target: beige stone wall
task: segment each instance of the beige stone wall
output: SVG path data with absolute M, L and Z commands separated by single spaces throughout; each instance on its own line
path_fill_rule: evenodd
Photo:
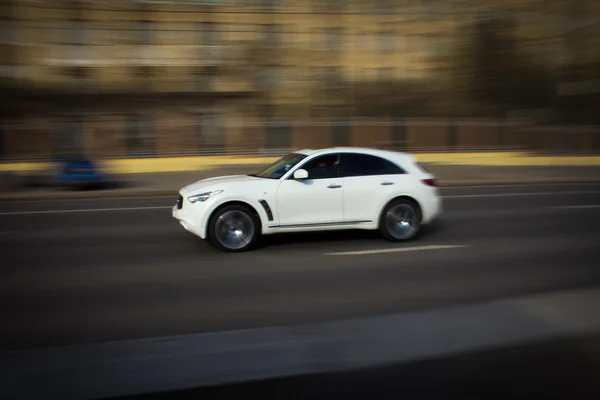
M 312 57 L 290 57 L 282 63 L 304 68 L 310 65 L 341 66 L 346 77 L 375 76 L 379 68 L 392 68 L 392 74 L 399 78 L 424 77 L 451 62 L 449 57 L 432 54 L 431 49 L 446 49 L 452 45 L 449 39 L 458 38 L 468 29 L 464 18 L 456 18 L 450 13 L 420 18 L 418 13 L 426 12 L 433 6 L 426 1 L 396 2 L 396 11 L 383 14 L 372 13 L 375 3 L 350 1 L 345 4 L 348 10 L 359 11 L 342 15 L 317 12 L 324 6 L 311 0 L 273 2 L 280 5 L 273 12 L 259 12 L 258 3 L 230 5 L 183 2 L 148 3 L 142 4 L 131 1 L 77 2 L 56 0 L 1 2 L 0 13 L 9 13 L 21 20 L 20 43 L 36 46 L 35 55 L 42 50 L 58 56 L 64 49 L 64 37 L 69 35 L 62 22 L 77 18 L 88 21 L 90 29 L 86 34 L 91 42 L 86 51 L 98 52 L 97 60 L 104 62 L 120 57 L 116 47 L 135 49 L 135 32 L 139 20 L 152 21 L 156 30 L 152 33 L 153 45 L 148 49 L 169 65 L 180 65 L 189 61 L 200 36 L 197 22 L 214 22 L 222 31 L 220 35 L 225 44 L 232 41 L 257 40 L 261 35 L 261 25 L 272 24 L 278 27 L 280 48 L 292 53 L 297 50 L 310 51 Z M 520 27 L 515 34 L 530 42 L 536 44 L 535 38 L 556 36 L 556 26 L 527 14 L 516 13 Z M 341 28 L 341 45 L 339 50 L 325 49 L 323 33 L 327 28 Z M 495 2 L 488 0 L 483 3 L 509 10 L 522 4 L 537 4 L 540 0 L 527 0 Z M 583 45 L 593 53 L 597 49 L 598 35 L 594 35 L 596 27 L 583 36 Z M 106 85 L 111 86 L 114 74 L 93 70 Z M 389 49 L 380 49 L 384 32 L 392 34 L 394 38 Z M 46 57 L 28 58 L 28 62 L 45 63 Z M 586 5 L 591 16 L 598 13 L 597 7 Z M 549 52 L 555 60 L 560 57 L 560 52 Z M 459 15 L 466 13 L 460 6 L 454 11 Z M 179 73 L 186 76 L 190 71 L 183 69 Z M 56 79 L 50 73 L 47 79 Z M 357 69 L 365 72 L 356 74 Z
M 241 115 L 230 118 L 226 121 L 226 147 L 228 151 L 254 152 L 266 147 L 266 127 L 261 124 L 262 121 L 258 118 L 250 116 Z
M 332 130 L 330 126 L 318 125 L 313 126 L 309 125 L 293 125 L 290 133 L 291 137 L 291 147 L 300 149 L 307 148 L 317 149 L 330 147 L 332 139 Z
M 130 58 L 134 52 L 145 52 L 160 65 L 173 66 L 189 65 L 200 59 L 198 22 L 213 22 L 220 31 L 219 38 L 228 49 L 233 42 L 257 40 L 261 37 L 263 24 L 277 26 L 279 49 L 287 54 L 279 63 L 302 69 L 315 65 L 340 67 L 345 77 L 376 76 L 379 68 L 390 68 L 394 76 L 407 78 L 421 76 L 423 72 L 436 67 L 422 52 L 410 46 L 418 35 L 446 38 L 459 30 L 461 26 L 449 16 L 426 22 L 408 17 L 401 12 L 388 16 L 369 13 L 340 15 L 315 12 L 315 4 L 309 1 L 298 1 L 291 4 L 282 3 L 279 14 L 257 12 L 255 7 L 206 6 L 201 4 L 177 3 L 137 5 L 128 1 L 82 2 L 83 10 L 78 10 L 69 2 L 47 0 L 30 4 L 24 0 L 16 3 L 14 13 L 23 23 L 19 35 L 24 43 L 31 47 L 30 56 L 20 57 L 23 65 L 41 64 L 53 69 L 47 59 L 73 58 L 73 46 L 66 43 L 73 36 L 65 22 L 77 18 L 87 21 L 85 36 L 89 38 L 89 45 L 78 46 L 88 59 L 97 64 L 90 67 L 90 71 L 104 85 L 112 87 L 115 80 L 122 81 L 123 77 L 115 71 L 105 71 L 111 62 L 119 62 L 121 74 L 132 77 L 136 65 L 123 65 L 123 59 Z M 151 32 L 152 46 L 136 46 L 136 32 L 140 20 L 151 21 L 155 30 Z M 326 49 L 325 29 L 340 28 L 340 49 Z M 381 50 L 382 32 L 393 34 L 394 38 L 390 48 Z M 162 91 L 179 90 L 180 80 L 171 78 L 173 88 L 160 86 Z M 236 57 L 221 58 L 226 65 L 236 65 Z M 183 68 L 175 73 L 189 79 L 189 69 Z M 58 81 L 55 74 L 47 74 L 46 79 Z M 357 70 L 369 70 L 362 74 L 353 74 Z M 229 71 L 225 75 L 238 73 Z M 299 51 L 303 56 L 295 56 Z

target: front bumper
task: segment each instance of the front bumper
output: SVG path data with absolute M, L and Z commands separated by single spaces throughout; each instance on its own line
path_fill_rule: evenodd
M 206 239 L 206 231 L 204 213 L 194 205 L 188 202 L 184 196 L 181 209 L 176 205 L 172 207 L 172 215 L 180 224 L 185 230 L 203 239 Z

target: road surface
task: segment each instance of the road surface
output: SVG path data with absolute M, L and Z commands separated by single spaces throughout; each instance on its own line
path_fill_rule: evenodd
M 600 284 L 600 185 L 567 185 L 559 186 L 520 186 L 443 189 L 445 214 L 438 222 L 425 228 L 418 240 L 403 244 L 386 243 L 376 234 L 360 232 L 297 234 L 268 238 L 257 251 L 241 254 L 221 254 L 183 230 L 171 216 L 170 208 L 176 197 L 16 202 L 0 204 L 0 250 L 2 257 L 0 299 L 3 328 L 0 332 L 0 342 L 5 350 L 262 327 L 300 324 L 422 310 L 556 290 L 592 287 Z

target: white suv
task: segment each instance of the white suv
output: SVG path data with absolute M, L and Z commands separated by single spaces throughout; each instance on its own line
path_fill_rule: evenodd
M 428 223 L 441 214 L 442 205 L 434 176 L 422 169 L 411 155 L 397 152 L 360 148 L 332 148 L 320 150 L 304 150 L 288 154 L 257 174 L 228 176 L 205 179 L 182 188 L 176 204 L 171 212 L 185 229 L 226 252 L 245 251 L 252 247 L 261 235 L 289 232 L 353 229 L 379 230 L 384 237 L 391 241 L 402 241 L 414 238 L 422 224 Z

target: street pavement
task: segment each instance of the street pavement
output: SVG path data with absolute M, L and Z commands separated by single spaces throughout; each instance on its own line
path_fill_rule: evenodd
M 4 352 L 64 345 L 84 345 L 94 343 L 274 327 L 294 326 L 394 314 L 419 313 L 529 295 L 591 289 L 600 287 L 600 185 L 500 186 L 443 188 L 445 214 L 438 222 L 426 227 L 416 240 L 402 244 L 386 243 L 375 233 L 361 231 L 309 234 L 291 234 L 264 238 L 258 250 L 241 254 L 222 254 L 183 230 L 170 215 L 175 196 L 99 199 L 0 202 L 0 252 L 2 259 L 0 286 L 1 321 L 0 342 Z M 577 317 L 577 308 L 566 313 Z
M 3 259 L 0 302 L 11 306 L 2 310 L 3 328 L 0 332 L 0 344 L 7 349 L 66 344 L 314 322 L 385 313 L 410 311 L 558 289 L 600 284 L 600 230 L 600 186 L 563 186 L 460 188 L 443 189 L 445 213 L 439 221 L 425 228 L 415 242 L 400 244 L 388 243 L 369 231 L 284 235 L 265 238 L 259 249 L 249 253 L 225 255 L 184 231 L 170 215 L 174 197 L 2 203 L 0 249 Z M 334 253 L 375 250 L 375 254 L 347 255 Z M 410 248 L 415 246 L 417 251 L 377 252 Z M 427 249 L 422 246 L 466 246 Z

